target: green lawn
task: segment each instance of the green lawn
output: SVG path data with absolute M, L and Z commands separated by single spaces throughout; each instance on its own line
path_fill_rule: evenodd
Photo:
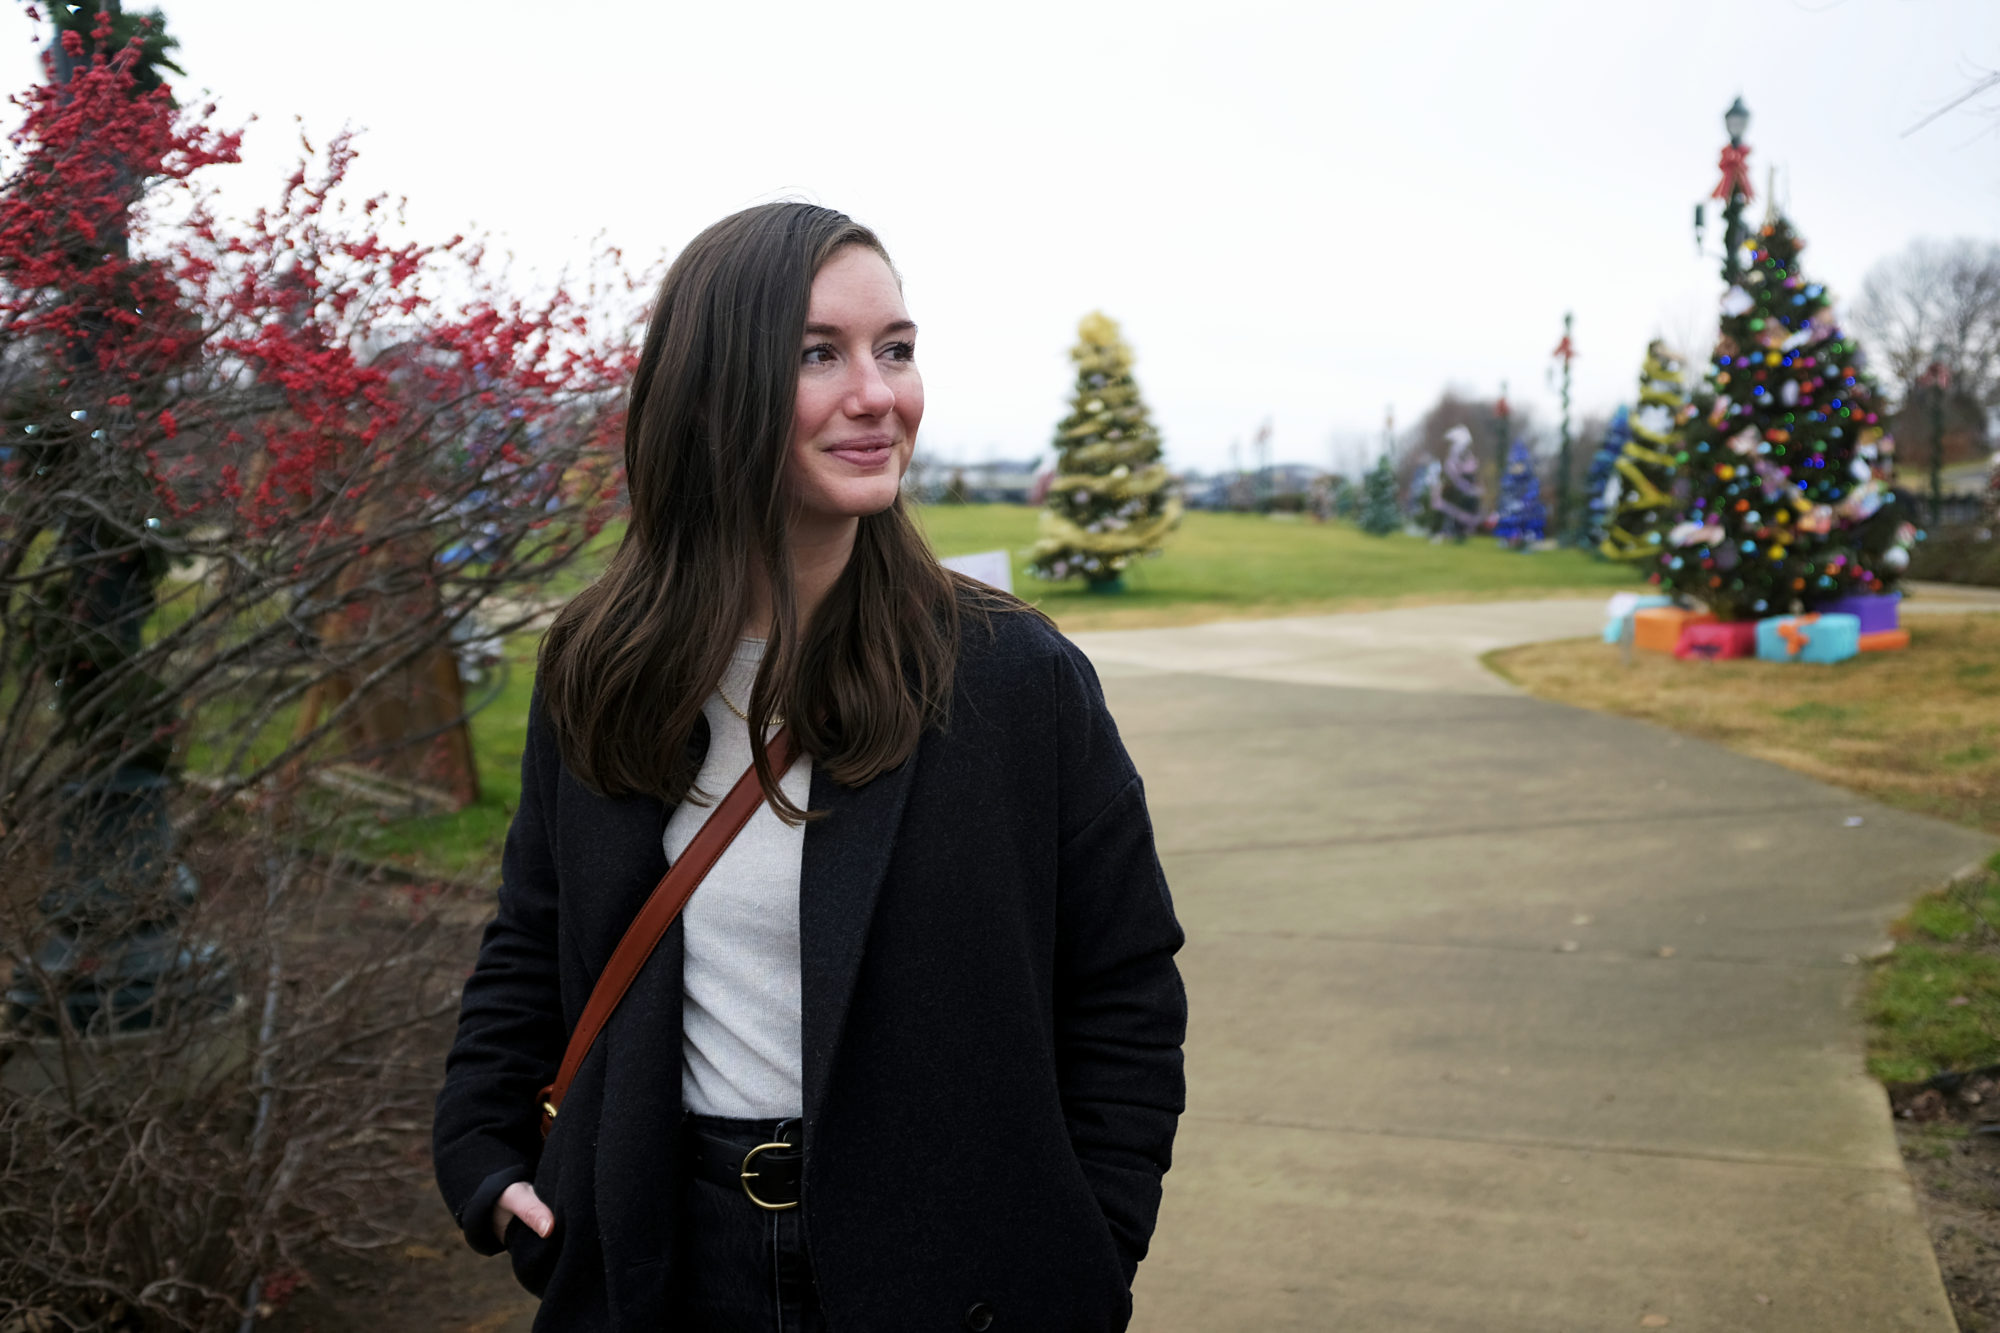
M 1128 571 L 1126 593 L 1115 596 L 1090 595 L 1078 585 L 1046 584 L 1026 574 L 1023 555 L 1035 539 L 1037 510 L 1018 506 L 933 506 L 920 511 L 920 522 L 942 556 L 1003 548 L 1012 552 L 1016 594 L 1040 606 L 1068 629 L 1174 624 L 1347 609 L 1415 601 L 1457 601 L 1601 591 L 1635 585 L 1631 570 L 1572 551 L 1521 553 L 1504 551 L 1488 538 L 1450 547 L 1400 535 L 1372 539 L 1349 524 L 1231 514 L 1191 513 L 1163 556 Z M 523 636 L 509 644 L 511 676 L 503 693 L 471 722 L 483 793 L 480 802 L 457 814 L 362 826 L 354 851 L 424 873 L 485 882 L 494 877 L 507 823 L 519 798 L 518 769 L 538 636 Z M 607 528 L 554 592 L 572 594 L 602 568 L 625 530 L 619 523 Z
M 1192 511 L 1161 556 L 1130 568 L 1123 595 L 1088 595 L 1079 582 L 1047 584 L 1026 574 L 1024 555 L 1036 538 L 1036 509 L 1019 506 L 927 506 L 918 516 L 941 556 L 1006 548 L 1013 556 L 1015 591 L 1071 630 L 1177 624 L 1342 610 L 1409 602 L 1471 601 L 1629 588 L 1638 585 L 1633 569 L 1571 550 L 1529 553 L 1504 551 L 1492 539 L 1476 538 L 1461 545 L 1438 545 L 1402 534 L 1371 538 L 1349 523 Z
M 2000 1062 L 2000 856 L 1994 857 L 1985 872 L 1920 899 L 1894 931 L 1897 941 L 1893 952 L 1876 967 L 1868 982 L 1864 1003 L 1870 1023 L 1869 1066 L 1874 1076 L 1887 1082 L 1915 1082 L 1945 1071 L 1966 1071 Z
M 520 635 L 508 642 L 505 682 L 495 695 L 492 681 L 466 687 L 469 701 L 492 700 L 473 714 L 470 724 L 481 799 L 456 813 L 360 824 L 353 832 L 352 853 L 365 859 L 385 861 L 425 874 L 472 881 L 495 879 L 506 829 L 520 798 L 520 759 L 526 741 L 527 719 L 539 635 Z

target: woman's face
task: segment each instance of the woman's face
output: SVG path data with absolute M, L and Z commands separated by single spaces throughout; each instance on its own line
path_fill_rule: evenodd
M 851 245 L 833 255 L 814 278 L 802 349 L 789 468 L 794 497 L 804 518 L 848 519 L 882 511 L 893 504 L 910 458 L 924 407 L 922 379 L 915 363 L 916 328 L 905 308 L 899 284 L 884 259 L 866 246 Z

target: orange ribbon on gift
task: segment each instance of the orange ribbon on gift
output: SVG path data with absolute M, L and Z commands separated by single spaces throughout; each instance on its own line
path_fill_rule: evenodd
M 1794 620 L 1782 623 L 1778 627 L 1778 632 L 1787 644 L 1789 657 L 1797 658 L 1809 643 L 1811 637 L 1805 628 L 1816 622 L 1819 617 L 1817 613 L 1800 616 Z

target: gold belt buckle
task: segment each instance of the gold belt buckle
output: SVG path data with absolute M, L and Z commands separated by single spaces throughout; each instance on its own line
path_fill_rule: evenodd
M 781 1149 L 796 1149 L 797 1145 L 780 1142 L 760 1144 L 750 1150 L 743 1159 L 739 1177 L 745 1195 L 757 1206 L 768 1211 L 786 1211 L 800 1206 L 798 1200 L 779 1203 L 768 1202 L 759 1197 L 751 1187 L 751 1181 L 757 1178 L 758 1173 L 751 1169 L 753 1161 L 762 1152 Z

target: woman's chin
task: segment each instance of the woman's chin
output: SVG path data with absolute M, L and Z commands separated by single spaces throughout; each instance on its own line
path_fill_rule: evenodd
M 885 477 L 881 479 L 855 479 L 837 487 L 831 487 L 802 506 L 807 516 L 829 521 L 856 519 L 885 511 L 896 503 L 900 488 L 899 478 Z

